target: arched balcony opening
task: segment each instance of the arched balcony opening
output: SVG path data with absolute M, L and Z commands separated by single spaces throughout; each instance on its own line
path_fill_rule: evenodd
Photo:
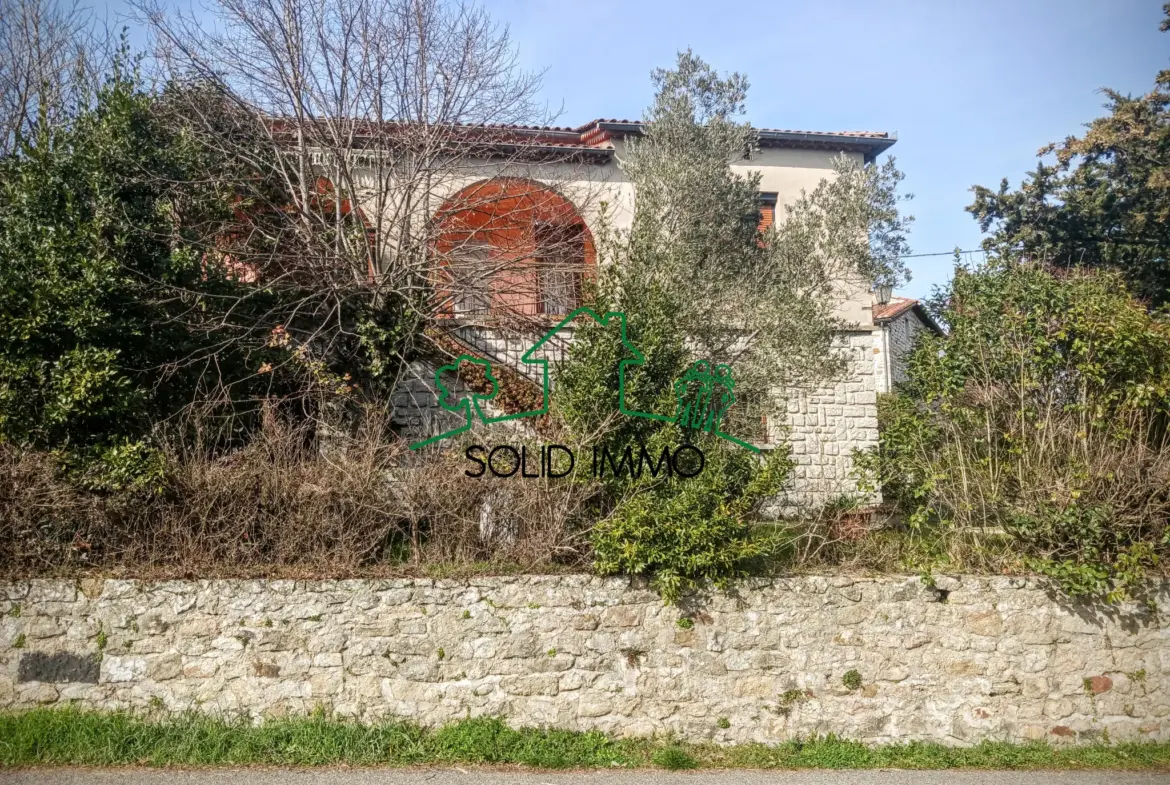
M 583 286 L 595 263 L 595 250 L 590 232 L 573 204 L 550 187 L 521 178 L 497 178 L 473 183 L 447 200 L 436 215 L 437 237 L 434 246 L 438 311 L 443 316 L 476 321 L 509 316 L 551 321 L 570 312 L 581 304 Z

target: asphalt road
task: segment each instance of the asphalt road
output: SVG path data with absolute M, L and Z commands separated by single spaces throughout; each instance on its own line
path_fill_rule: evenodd
M 925 771 L 879 770 L 771 772 L 742 770 L 671 772 L 645 769 L 633 771 L 543 772 L 448 768 L 384 769 L 228 769 L 176 770 L 136 768 L 104 769 L 57 768 L 22 771 L 0 771 L 0 782 L 33 785 L 260 785 L 510 785 L 515 782 L 524 785 L 934 785 L 939 782 L 948 785 L 1149 785 L 1170 783 L 1170 774 L 1129 773 L 1106 771 L 1084 772 Z

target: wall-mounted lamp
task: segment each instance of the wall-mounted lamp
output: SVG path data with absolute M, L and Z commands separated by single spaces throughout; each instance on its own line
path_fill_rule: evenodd
M 893 285 L 882 284 L 875 287 L 875 293 L 879 304 L 884 305 L 889 303 L 893 294 Z

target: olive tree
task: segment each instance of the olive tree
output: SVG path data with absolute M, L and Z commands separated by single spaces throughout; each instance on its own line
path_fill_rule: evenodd
M 744 112 L 748 83 L 739 73 L 723 78 L 690 51 L 680 54 L 676 68 L 654 72 L 655 101 L 646 113 L 644 135 L 631 141 L 619 163 L 637 191 L 632 224 L 628 230 L 601 231 L 604 264 L 600 289 L 607 305 L 653 320 L 645 310 L 651 304 L 686 345 L 673 361 L 684 366 L 702 358 L 714 364 L 733 363 L 738 389 L 770 397 L 773 408 L 781 405 L 785 389 L 827 382 L 841 369 L 840 357 L 833 351 L 833 338 L 846 325 L 837 314 L 840 302 L 854 289 L 901 282 L 908 276 L 901 258 L 908 253 L 907 231 L 912 218 L 899 213 L 897 187 L 902 177 L 892 158 L 883 165 L 863 164 L 842 156 L 834 160 L 832 174 L 787 205 L 772 227 L 760 232 L 759 174 L 748 169 L 759 148 L 758 131 L 739 119 Z
M 736 409 L 735 401 L 756 396 L 776 413 L 793 386 L 828 382 L 842 368 L 832 340 L 845 323 L 834 314 L 849 288 L 901 280 L 909 218 L 899 215 L 896 186 L 901 177 L 892 162 L 880 167 L 837 159 L 832 175 L 788 205 L 776 226 L 760 232 L 759 176 L 748 168 L 758 149 L 758 133 L 741 118 L 748 82 L 738 74 L 722 77 L 689 51 L 680 54 L 675 69 L 654 72 L 655 101 L 646 113 L 643 136 L 630 141 L 619 163 L 636 190 L 631 227 L 618 230 L 604 223 L 598 237 L 603 262 L 595 295 L 596 308 L 627 313 L 627 339 L 643 356 L 624 379 L 619 377 L 628 353 L 608 326 L 585 321 L 557 376 L 557 407 L 580 441 L 656 457 L 682 444 L 702 446 L 706 468 L 696 478 L 657 477 L 648 472 L 608 482 L 592 535 L 597 570 L 646 574 L 669 602 L 703 581 L 723 586 L 780 543 L 759 538 L 751 524 L 781 492 L 792 466 L 782 442 L 763 456 L 723 438 L 716 421 Z M 703 395 L 695 405 L 690 387 L 712 371 L 720 393 Z M 657 418 L 617 416 L 620 395 L 627 409 L 654 414 Z M 734 385 L 725 373 L 733 365 Z

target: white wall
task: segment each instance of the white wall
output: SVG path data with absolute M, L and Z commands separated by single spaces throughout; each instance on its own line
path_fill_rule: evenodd
M 604 202 L 613 229 L 628 229 L 632 222 L 635 195 L 633 184 L 626 178 L 617 161 L 624 152 L 625 143 L 617 139 L 614 144 L 616 158 L 605 164 L 573 163 L 529 164 L 511 161 L 463 160 L 433 185 L 430 200 L 432 213 L 438 210 L 445 200 L 463 188 L 485 179 L 502 176 L 525 177 L 545 184 L 555 189 L 575 204 L 588 225 L 596 231 L 598 215 Z M 766 148 L 761 150 L 750 163 L 737 164 L 731 168 L 738 173 L 760 172 L 760 191 L 778 193 L 777 220 L 783 220 L 784 207 L 796 201 L 803 191 L 813 191 L 823 179 L 833 176 L 832 159 L 841 154 L 825 151 Z M 837 316 L 847 322 L 863 328 L 871 327 L 873 298 L 866 283 L 858 281 L 843 281 Z M 856 152 L 847 154 L 861 163 L 864 157 Z

